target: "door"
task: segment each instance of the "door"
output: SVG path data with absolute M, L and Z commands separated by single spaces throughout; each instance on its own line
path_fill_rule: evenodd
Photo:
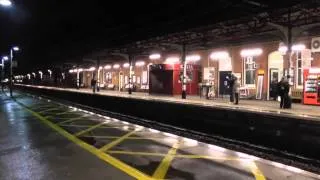
M 275 100 L 276 99 L 278 95 L 277 90 L 277 85 L 280 79 L 278 78 L 280 77 L 279 70 L 278 68 L 272 68 L 270 69 L 269 78 L 269 96 L 270 98 Z
M 219 95 L 226 95 L 230 94 L 230 89 L 227 79 L 227 77 L 231 75 L 232 72 L 230 71 L 219 71 Z

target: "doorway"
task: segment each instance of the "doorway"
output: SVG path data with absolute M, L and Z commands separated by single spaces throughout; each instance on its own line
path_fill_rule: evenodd
M 268 57 L 268 92 L 267 90 L 268 96 L 267 100 L 273 100 L 277 98 L 277 84 L 280 80 L 283 75 L 283 62 L 284 62 L 282 54 L 278 51 L 273 51 L 275 52 L 270 53 Z

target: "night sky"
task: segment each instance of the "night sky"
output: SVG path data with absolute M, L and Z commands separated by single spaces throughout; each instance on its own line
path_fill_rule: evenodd
M 20 46 L 22 50 L 17 57 L 19 61 L 19 69 L 28 69 L 48 65 L 52 63 L 61 62 L 72 60 L 81 60 L 84 55 L 96 50 L 115 46 L 160 35 L 164 35 L 171 32 L 178 32 L 189 28 L 201 26 L 229 19 L 234 19 L 239 17 L 252 15 L 264 10 L 269 10 L 294 4 L 302 1 L 291 0 L 283 1 L 279 5 L 279 1 L 259 0 L 266 7 L 258 7 L 252 1 L 242 0 L 213 0 L 209 1 L 181 0 L 167 1 L 161 0 L 139 1 L 128 1 L 124 0 L 112 1 L 98 1 L 94 0 L 86 1 L 79 0 L 75 1 L 39 0 L 14 0 L 14 7 L 8 8 L 0 7 L 0 51 L 3 56 L 6 53 L 10 46 L 16 44 Z

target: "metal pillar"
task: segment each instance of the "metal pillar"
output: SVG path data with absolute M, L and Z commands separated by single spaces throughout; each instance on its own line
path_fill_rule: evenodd
M 98 56 L 97 61 L 97 76 L 96 74 L 97 80 L 97 92 L 101 91 L 100 90 L 100 60 Z
M 186 99 L 186 77 L 187 73 L 185 72 L 187 72 L 186 63 L 186 46 L 184 43 L 182 46 L 182 54 L 181 59 L 182 57 L 181 61 L 182 59 L 182 68 L 183 72 L 182 79 L 182 99 Z
M 132 71 L 133 67 L 132 62 L 133 64 L 133 58 L 135 58 L 131 55 L 129 55 L 129 85 L 128 94 L 132 94 L 132 76 L 133 72 Z
M 77 89 L 81 88 L 80 87 L 80 71 L 78 67 L 77 69 Z
M 10 78 L 9 82 L 10 80 L 9 84 L 10 82 L 9 88 L 10 86 L 10 97 L 12 97 L 13 80 L 12 76 L 13 76 L 12 68 L 13 56 L 13 50 L 11 47 L 10 52 L 10 75 L 9 80 Z

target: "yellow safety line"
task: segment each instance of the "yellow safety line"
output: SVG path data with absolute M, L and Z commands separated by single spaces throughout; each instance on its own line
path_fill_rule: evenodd
M 77 127 L 82 128 L 80 127 L 85 128 L 89 128 L 93 126 L 89 125 L 84 125 L 70 124 L 60 124 L 60 126 L 67 127 Z M 113 129 L 122 128 L 122 126 L 117 126 L 119 127 L 113 126 L 102 126 L 104 127 L 100 127 L 100 129 Z
M 112 154 L 118 154 L 129 155 L 133 155 L 148 156 L 159 156 L 164 157 L 168 154 L 154 153 L 144 152 L 140 152 L 124 151 L 107 151 L 107 153 Z
M 161 140 L 164 138 L 154 138 L 150 137 L 152 138 L 144 137 L 129 137 L 125 139 L 128 140 Z M 106 136 L 90 135 L 85 135 L 85 137 L 101 138 L 104 139 L 116 139 L 121 137 L 118 136 Z
M 85 115 L 83 116 L 78 117 L 74 118 L 71 118 L 67 120 L 57 123 L 58 124 L 62 124 L 75 121 L 80 119 L 86 117 Z
M 73 135 L 75 136 L 79 136 L 93 130 L 94 129 L 99 127 L 105 124 L 105 122 L 101 122 L 103 123 L 100 123 L 90 127 L 90 128 L 83 130 Z
M 100 151 L 106 151 L 113 147 L 117 145 L 130 136 L 136 132 L 134 131 L 132 131 L 128 133 L 114 141 L 113 141 L 110 143 L 106 145 L 101 148 L 100 147 Z
M 249 167 L 254 176 L 256 180 L 266 180 L 265 176 L 263 174 L 257 166 L 255 162 L 253 160 L 249 165 Z
M 62 115 L 72 113 L 74 112 L 72 111 L 66 110 L 68 111 L 65 111 L 60 113 L 56 113 L 56 115 Z
M 42 116 L 38 113 L 35 112 L 21 103 L 17 101 L 16 102 L 23 107 L 34 116 L 53 129 L 68 139 L 84 149 L 95 155 L 102 160 L 121 170 L 131 176 L 137 179 L 142 180 L 149 180 L 154 179 L 149 176 L 130 166 L 107 154 L 100 151 L 94 147 L 82 141 L 76 137 L 70 134 L 66 131 L 53 123 Z
M 55 107 L 54 108 L 50 108 L 42 111 L 37 112 L 40 113 L 40 114 L 46 112 L 59 109 L 60 108 Z
M 233 157 L 228 158 L 224 157 L 217 157 L 202 155 L 183 155 L 177 154 L 179 155 L 171 155 L 175 158 L 193 159 L 200 159 L 217 160 L 234 161 L 240 160 L 239 158 Z M 107 151 L 108 153 L 113 154 L 133 155 L 148 156 L 160 156 L 164 157 L 168 154 L 159 153 L 141 152 L 123 151 Z
M 165 176 L 176 153 L 180 145 L 180 141 L 176 142 L 168 152 L 168 153 L 163 159 L 160 164 L 157 168 L 155 172 L 154 172 L 152 177 L 158 179 L 163 179 Z

